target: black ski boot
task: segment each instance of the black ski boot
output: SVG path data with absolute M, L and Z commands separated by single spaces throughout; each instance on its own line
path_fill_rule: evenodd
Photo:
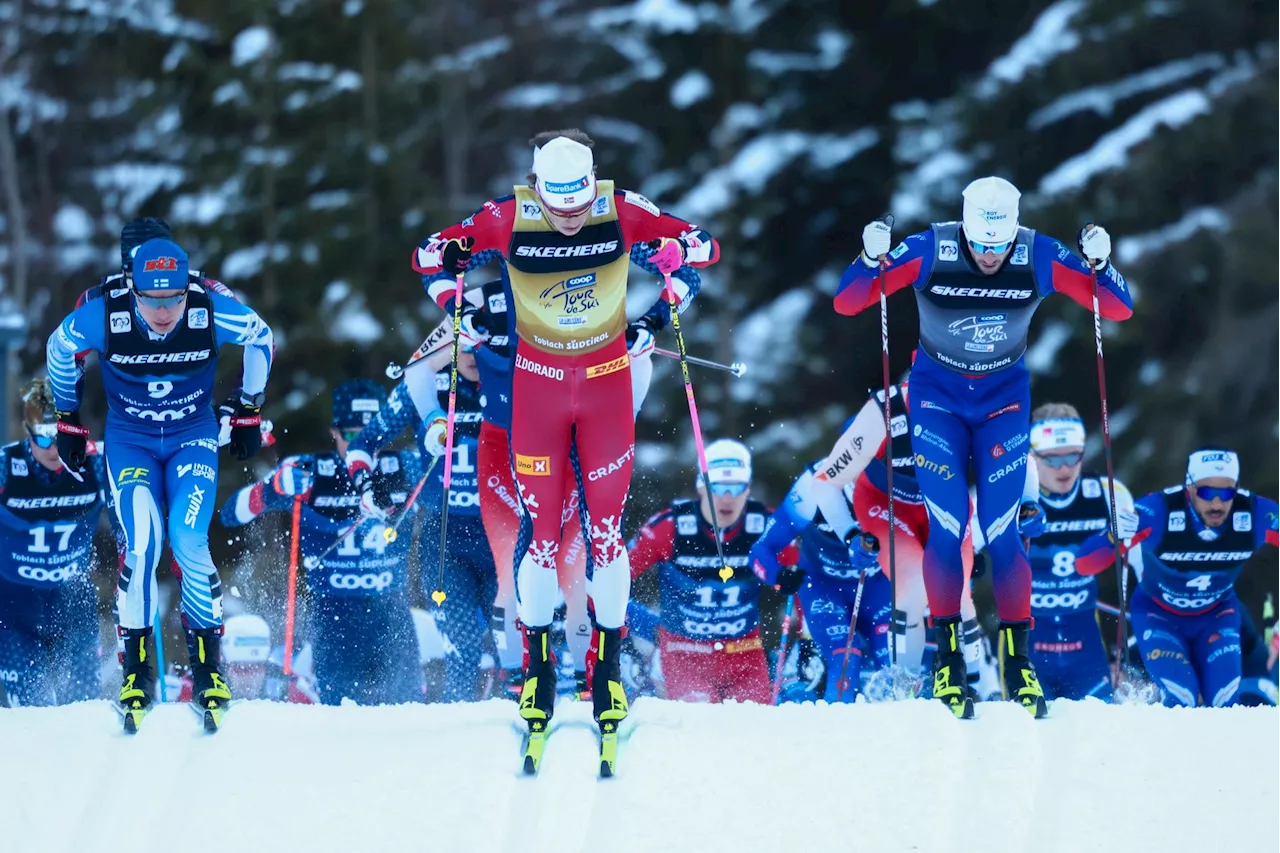
M 117 632 L 123 643 L 120 660 L 123 671 L 123 682 L 118 698 L 118 707 L 122 715 L 125 733 L 135 734 L 153 703 L 156 684 L 156 674 L 151 665 L 146 647 L 147 640 L 153 633 L 153 628 L 131 629 L 120 627 Z
M 1028 655 L 1030 622 L 1011 623 L 1001 622 L 999 630 L 1000 666 L 1005 699 L 1016 701 L 1037 719 L 1045 717 L 1048 711 L 1047 704 L 1033 665 Z
M 617 751 L 617 741 L 619 726 L 629 713 L 629 705 L 621 678 L 620 657 L 623 636 L 622 629 L 604 629 L 596 626 L 593 631 L 591 644 L 587 657 L 587 679 L 592 691 L 593 713 L 600 732 L 600 776 L 609 777 L 614 775 Z
M 536 773 L 540 762 L 554 708 L 556 693 L 555 657 L 550 650 L 550 627 L 532 628 L 525 626 L 525 645 L 524 678 L 520 696 L 519 711 L 529 728 L 525 749 L 523 769 L 526 774 Z
M 933 680 L 933 696 L 944 703 L 958 719 L 971 719 L 974 715 L 974 703 L 969 693 L 967 671 L 963 651 L 961 617 L 957 616 L 932 620 L 932 629 L 937 648 L 934 659 Z
M 220 647 L 223 628 L 219 627 L 207 629 L 187 629 L 186 637 L 192 674 L 192 705 L 201 714 L 205 729 L 211 733 L 217 730 L 232 699 L 231 693 L 222 673 Z

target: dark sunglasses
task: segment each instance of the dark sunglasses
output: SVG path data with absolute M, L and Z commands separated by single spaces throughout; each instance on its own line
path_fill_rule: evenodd
M 1006 251 L 1016 242 L 1012 240 L 996 244 L 983 244 L 970 239 L 968 243 L 975 254 L 980 255 L 985 253 L 1000 254 Z
M 1052 468 L 1073 467 L 1082 461 L 1084 454 L 1083 452 L 1073 452 L 1073 453 L 1049 455 L 1036 454 L 1037 458 Z
M 748 484 L 744 483 L 713 483 L 710 488 L 712 495 L 719 497 L 726 496 L 738 497 L 744 494 L 748 488 Z
M 151 309 L 169 309 L 176 308 L 184 303 L 187 298 L 186 292 L 166 297 L 156 297 L 147 295 L 141 292 L 135 291 L 135 297 L 140 304 Z
M 28 434 L 35 445 L 43 449 L 48 449 L 52 447 L 56 444 L 57 429 L 56 424 L 41 424 L 34 427 L 27 425 Z
M 1196 496 L 1201 500 L 1207 502 L 1212 502 L 1215 498 L 1225 503 L 1233 501 L 1237 493 L 1236 487 L 1218 487 L 1200 486 L 1193 489 Z

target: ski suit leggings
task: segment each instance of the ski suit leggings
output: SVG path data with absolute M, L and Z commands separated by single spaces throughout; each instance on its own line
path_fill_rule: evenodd
M 12 704 L 26 706 L 49 706 L 99 698 L 101 694 L 100 671 L 101 648 L 98 627 L 96 590 L 83 574 L 78 579 L 55 588 L 35 588 L 0 580 L 0 680 L 4 681 Z
M 1147 671 L 1162 690 L 1164 704 L 1169 707 L 1202 705 L 1220 707 L 1236 704 L 1242 672 L 1242 659 L 1240 641 L 1240 605 L 1233 592 L 1208 611 L 1197 615 L 1179 615 L 1166 610 L 1140 589 L 1132 595 L 1130 607 L 1132 625 Z
M 480 429 L 479 455 L 481 515 L 496 567 L 497 581 L 493 631 L 501 667 L 510 670 L 520 669 L 522 662 L 522 638 L 518 623 L 513 559 L 520 533 L 521 509 L 513 476 L 508 432 L 485 421 Z M 578 494 L 575 483 L 564 499 L 562 545 L 557 556 L 557 575 L 567 608 L 565 631 L 576 668 L 583 668 L 590 640 L 590 625 L 586 589 L 586 551 L 582 536 Z
M 416 636 L 407 597 L 400 592 L 367 596 L 321 596 L 316 598 L 312 611 L 312 651 L 317 689 L 322 705 L 337 705 L 347 697 L 361 705 L 392 704 L 423 701 L 423 679 Z
M 897 605 L 902 614 L 906 629 L 897 654 L 898 663 L 910 667 L 921 667 L 928 638 L 925 615 L 927 600 L 922 564 L 925 545 L 928 541 L 930 525 L 924 504 L 908 502 L 898 498 L 893 503 L 895 535 L 894 558 L 897 571 Z M 855 483 L 854 504 L 855 516 L 861 530 L 874 534 L 880 542 L 879 562 L 886 577 L 892 579 L 889 564 L 889 532 L 886 494 L 870 481 L 864 473 Z M 971 538 L 967 526 L 961 544 L 961 558 L 964 574 L 961 609 L 964 620 L 976 618 L 969 582 L 974 558 Z
M 771 677 L 758 628 L 739 639 L 716 642 L 689 639 L 659 628 L 658 641 L 662 673 L 668 699 L 688 702 L 719 703 L 727 700 L 772 704 Z
M 108 421 L 105 437 L 106 459 L 117 516 L 125 540 L 125 564 L 118 581 L 117 604 L 120 626 L 135 629 L 151 627 L 156 605 L 157 571 L 167 527 L 170 547 L 181 570 L 181 607 L 184 625 L 192 630 L 216 627 L 222 624 L 221 584 L 210 553 L 208 530 L 216 506 L 218 427 L 211 410 L 191 424 L 173 428 L 156 426 L 146 432 Z
M 479 667 L 484 648 L 484 639 L 489 623 L 488 614 L 497 593 L 497 578 L 492 555 L 480 517 L 458 516 L 450 521 L 444 580 L 445 600 L 436 616 L 436 624 L 452 643 L 454 651 L 446 656 L 443 702 L 474 701 L 477 697 Z M 424 565 L 432 569 L 422 574 L 427 595 L 434 589 L 436 581 L 435 567 L 439 566 L 440 516 L 430 512 L 423 520 L 419 552 Z
M 992 566 L 992 577 L 998 616 L 1003 622 L 1025 622 L 1030 619 L 1031 569 L 1018 528 L 1017 517 L 1025 485 L 1030 401 L 1029 374 L 1021 362 L 986 377 L 967 377 L 943 367 L 922 352 L 917 358 L 911 378 L 910 411 L 916 475 L 929 515 L 929 537 L 922 557 L 924 580 L 933 619 L 959 615 L 965 580 L 961 548 L 970 514 L 969 486 L 966 476 L 972 461 L 977 495 L 977 513 Z
M 1082 611 L 1058 616 L 1037 617 L 1030 635 L 1030 656 L 1036 669 L 1037 676 L 1047 699 L 1059 698 L 1076 700 L 1091 696 L 1108 701 L 1112 694 L 1110 670 L 1106 651 L 1103 645 L 1095 611 Z
M 590 532 L 590 558 L 587 564 L 587 587 L 599 626 L 610 630 L 623 626 L 630 589 L 630 571 L 623 537 L 622 514 L 630 483 L 634 450 L 634 428 L 629 360 L 624 339 L 620 338 L 601 349 L 584 355 L 560 355 L 541 352 L 519 342 L 513 379 L 511 446 L 517 484 L 530 528 L 529 544 L 515 571 L 521 621 L 536 628 L 551 624 L 557 600 L 557 562 L 564 543 L 563 513 L 566 492 L 576 483 L 580 496 L 584 532 Z
M 856 635 L 846 672 L 847 688 L 842 694 L 839 689 L 839 680 L 857 586 L 857 579 L 836 579 L 825 574 L 820 566 L 805 565 L 802 561 L 800 567 L 807 573 L 798 593 L 809 631 L 822 653 L 827 675 L 824 699 L 829 702 L 853 702 L 860 689 L 860 679 L 863 662 L 868 656 L 873 660 L 872 669 L 878 669 L 889 663 L 889 625 L 891 609 L 890 583 L 885 574 L 878 572 L 865 579 L 855 631 Z

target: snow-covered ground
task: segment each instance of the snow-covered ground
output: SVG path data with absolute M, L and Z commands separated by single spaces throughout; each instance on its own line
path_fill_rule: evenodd
M 963 724 L 932 702 L 847 706 L 697 706 L 642 700 L 633 709 L 638 725 L 620 753 L 618 778 L 597 781 L 594 738 L 586 705 L 563 705 L 538 778 L 518 776 L 519 741 L 512 704 L 322 709 L 250 701 L 233 710 L 219 735 L 205 736 L 186 707 L 163 706 L 133 739 L 119 733 L 117 717 L 106 703 L 0 712 L 0 849 L 46 853 L 142 853 L 194 849 L 249 851 L 591 851 L 962 851 L 1234 851 L 1275 849 L 1278 805 L 1278 719 L 1276 709 L 1195 710 L 1058 702 L 1048 719 L 1036 722 L 1014 705 L 980 705 L 978 720 Z

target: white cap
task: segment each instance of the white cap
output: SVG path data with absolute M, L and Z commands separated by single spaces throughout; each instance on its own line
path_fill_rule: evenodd
M 1032 424 L 1030 432 L 1030 441 L 1033 451 L 1040 452 L 1070 447 L 1084 448 L 1086 435 L 1083 421 L 1072 418 L 1049 418 Z
M 708 478 L 711 483 L 749 483 L 752 478 L 752 460 L 751 453 L 745 445 L 738 441 L 730 439 L 719 439 L 706 446 L 705 451 L 708 469 Z
M 596 186 L 593 156 L 590 148 L 566 137 L 558 137 L 535 149 L 532 170 L 536 176 L 536 190 L 545 204 L 554 210 L 572 210 L 581 207 L 595 200 Z
M 1014 240 L 1017 233 L 1018 225 L 1020 191 L 1010 182 L 1002 178 L 991 176 L 978 179 L 969 184 L 963 192 L 963 208 L 962 221 L 966 238 L 982 244 L 991 245 L 1004 243 Z
M 270 630 L 265 620 L 259 616 L 250 614 L 232 616 L 225 621 L 221 649 L 223 661 L 227 664 L 248 663 L 266 663 L 271 649 Z
M 430 613 L 420 608 L 411 608 L 411 614 L 417 638 L 420 655 L 420 665 L 424 665 L 433 660 L 443 660 L 446 655 L 443 638 Z
M 1189 455 L 1186 479 L 1187 484 L 1191 485 L 1208 478 L 1228 478 L 1234 482 L 1239 482 L 1240 468 L 1237 455 L 1233 451 L 1218 449 L 1205 449 L 1193 452 Z

